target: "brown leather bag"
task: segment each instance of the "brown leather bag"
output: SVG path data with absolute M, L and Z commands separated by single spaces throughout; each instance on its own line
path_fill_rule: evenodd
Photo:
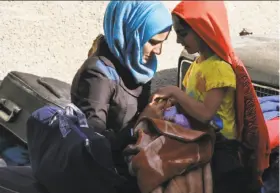
M 207 164 L 180 175 L 176 176 L 163 185 L 158 187 L 150 193 L 213 193 L 213 185 L 211 169 L 210 163 Z
M 185 128 L 171 122 L 159 119 L 155 119 L 144 117 L 137 122 L 135 129 L 137 140 L 136 144 L 128 146 L 124 151 L 127 156 L 129 153 L 136 154 L 129 161 L 130 173 L 136 175 L 139 187 L 142 193 L 148 193 L 152 192 L 164 183 L 169 181 L 173 178 L 203 166 L 210 162 L 213 152 L 214 139 L 209 133 Z

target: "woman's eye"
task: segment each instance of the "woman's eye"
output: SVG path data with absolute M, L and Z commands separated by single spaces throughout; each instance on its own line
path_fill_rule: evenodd
M 188 35 L 188 31 L 186 30 L 180 30 L 182 31 L 177 31 L 177 34 L 182 37 L 184 37 Z
M 158 43 L 156 42 L 151 39 L 150 41 L 149 39 L 149 43 L 154 46 L 155 45 Z

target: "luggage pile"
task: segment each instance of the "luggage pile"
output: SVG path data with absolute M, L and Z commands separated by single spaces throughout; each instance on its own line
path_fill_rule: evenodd
M 110 189 L 125 182 L 115 171 L 110 156 L 110 148 L 106 141 L 100 136 L 89 129 L 78 124 L 77 120 L 71 123 L 70 132 L 60 130 L 59 122 L 51 120 L 62 112 L 63 118 L 68 117 L 63 113 L 70 102 L 70 85 L 57 79 L 43 77 L 21 72 L 12 71 L 5 77 L 0 86 L 0 192 L 44 193 L 53 192 L 82 192 L 91 192 L 90 189 L 98 189 L 102 192 L 106 193 Z M 279 139 L 271 136 L 279 135 L 279 102 L 278 100 L 276 112 L 278 117 L 272 117 L 267 123 L 273 149 L 270 161 L 270 166 L 265 172 L 263 177 L 264 181 L 264 186 L 261 193 L 270 193 L 279 192 Z M 271 109 L 272 101 L 263 105 L 266 113 L 268 108 Z M 77 182 L 76 178 L 71 178 L 69 173 L 74 173 L 81 176 Z M 44 171 L 49 168 L 48 173 L 60 178 L 55 178 L 47 177 Z M 91 148 L 93 144 L 97 148 L 100 143 L 103 143 L 102 148 L 107 147 L 107 149 L 95 148 Z M 267 100 L 275 100 L 280 98 L 263 98 L 262 101 Z M 49 140 L 54 140 L 57 142 L 50 144 Z M 56 134 L 50 130 L 55 127 Z M 61 185 L 57 187 L 58 180 Z M 39 185 L 38 178 L 42 182 Z M 46 189 L 47 185 L 51 191 Z M 71 122 L 71 118 L 66 120 Z M 85 173 L 87 178 L 83 178 Z M 79 115 L 75 114 L 72 118 Z M 61 167 L 65 169 L 60 171 Z M 68 161 L 72 159 L 72 163 Z M 63 186 L 67 184 L 70 186 Z M 275 111 L 273 106 L 272 110 Z M 60 148 L 57 147 L 58 143 Z
M 35 110 L 48 104 L 63 107 L 70 102 L 70 85 L 64 82 L 52 78 L 40 77 L 32 74 L 14 71 L 8 73 L 1 83 L 0 88 L 0 166 L 26 166 L 30 165 L 27 147 L 26 128 L 26 122 L 29 117 Z

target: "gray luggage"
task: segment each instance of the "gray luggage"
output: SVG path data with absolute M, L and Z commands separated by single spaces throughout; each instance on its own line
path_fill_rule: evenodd
M 70 102 L 70 86 L 69 84 L 56 79 L 45 77 L 40 77 L 32 74 L 14 71 L 12 71 L 4 78 L 0 86 L 0 128 L 6 130 L 10 132 L 23 142 L 26 143 L 26 122 L 32 112 L 39 108 L 49 104 L 49 105 L 53 105 L 63 107 Z M 0 134 L 7 131 L 2 130 Z

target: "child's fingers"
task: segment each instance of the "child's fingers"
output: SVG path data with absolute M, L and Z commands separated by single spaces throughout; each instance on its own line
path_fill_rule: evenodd
M 166 100 L 167 98 L 167 96 L 162 94 L 156 93 L 154 94 L 150 97 L 150 102 L 159 102 L 161 100 Z
M 162 100 L 162 101 L 155 104 L 156 108 L 159 110 L 164 110 L 165 109 L 166 101 Z
M 169 98 L 168 100 L 170 104 L 171 102 L 171 105 L 174 105 L 176 102 L 177 101 L 173 98 Z

